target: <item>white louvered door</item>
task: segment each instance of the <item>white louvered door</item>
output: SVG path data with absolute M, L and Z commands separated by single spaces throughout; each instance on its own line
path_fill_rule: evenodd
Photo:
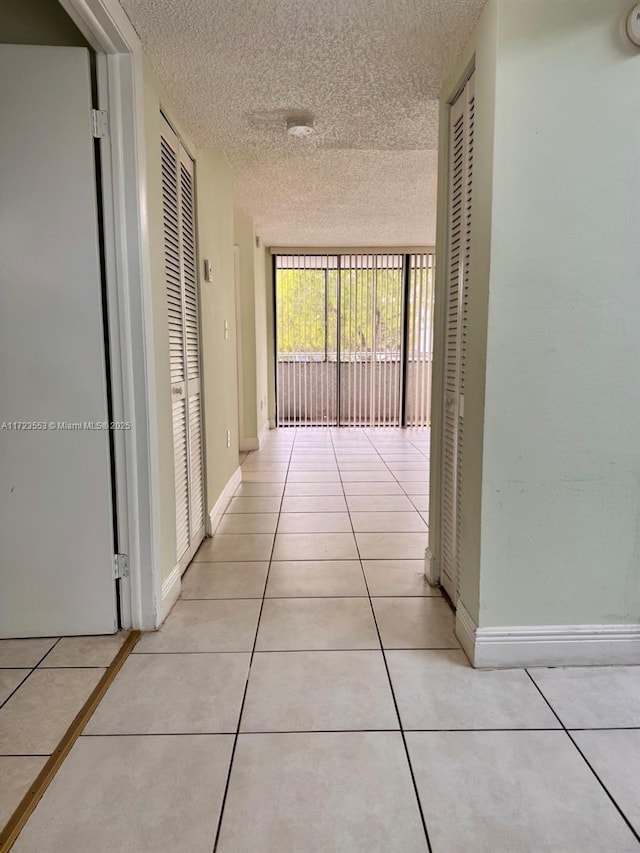
M 193 162 L 168 123 L 163 117 L 161 142 L 165 273 L 173 429 L 176 525 L 176 559 L 181 569 L 185 569 L 204 536 L 204 504 L 203 435 L 200 377 L 199 309 L 195 228 L 195 203 Z
M 466 374 L 466 352 L 472 204 L 474 119 L 474 79 L 473 74 L 450 109 L 448 225 L 445 321 L 444 384 L 441 497 L 441 528 L 440 543 L 442 584 L 453 601 L 457 602 L 460 568 L 460 550 L 462 491 L 462 463 L 464 428 L 464 390 Z

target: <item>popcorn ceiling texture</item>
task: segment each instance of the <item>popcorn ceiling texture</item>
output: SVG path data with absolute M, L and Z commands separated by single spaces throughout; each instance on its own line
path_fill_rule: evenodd
M 335 151 L 317 150 L 306 154 L 286 151 L 270 152 L 266 158 L 263 151 L 233 151 L 228 154 L 236 177 L 236 201 L 243 209 L 251 210 L 266 245 L 291 246 L 413 246 L 432 245 L 435 241 L 436 151 Z
M 255 218 L 267 243 L 308 245 L 366 243 L 433 243 L 435 201 L 435 156 L 438 117 L 437 98 L 441 85 L 471 33 L 485 0 L 182 0 L 120 0 L 142 41 L 152 64 L 198 147 L 225 148 L 235 169 L 239 204 Z M 311 116 L 317 132 L 308 140 L 291 140 L 284 131 L 287 115 Z

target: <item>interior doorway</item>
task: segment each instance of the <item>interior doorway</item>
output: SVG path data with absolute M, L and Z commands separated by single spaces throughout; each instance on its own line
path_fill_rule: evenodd
M 275 255 L 277 426 L 422 427 L 430 426 L 431 371 L 435 256 L 431 250 L 416 252 L 352 253 Z

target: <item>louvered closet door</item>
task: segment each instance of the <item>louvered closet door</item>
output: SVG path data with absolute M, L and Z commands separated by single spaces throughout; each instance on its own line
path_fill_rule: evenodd
M 204 534 L 204 494 L 201 389 L 200 347 L 195 224 L 195 203 L 193 162 L 181 146 L 180 153 L 180 186 L 183 288 L 185 354 L 186 358 L 186 385 L 188 425 L 189 485 L 189 510 L 190 544 L 198 546 Z
M 161 142 L 165 271 L 173 429 L 176 525 L 176 562 L 184 569 L 204 536 L 204 482 L 203 478 L 198 295 L 197 290 L 193 164 L 170 125 L 163 118 Z
M 445 338 L 441 513 L 441 535 L 440 539 L 442 578 L 443 585 L 453 601 L 457 600 L 460 569 L 460 544 L 462 501 L 462 466 L 464 423 L 464 388 L 466 372 L 466 346 L 468 315 L 468 291 L 470 268 L 470 250 L 473 167 L 474 81 L 473 74 L 450 110 L 450 116 L 447 273 Z

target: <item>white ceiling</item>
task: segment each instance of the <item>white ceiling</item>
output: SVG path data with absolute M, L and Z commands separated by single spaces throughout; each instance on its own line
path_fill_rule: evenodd
M 254 217 L 267 245 L 429 245 L 434 243 L 437 128 L 437 97 L 441 85 L 470 34 L 486 0 L 138 0 L 121 0 L 143 43 L 152 64 L 198 147 L 224 147 L 235 172 L 237 203 Z M 317 131 L 310 140 L 293 140 L 285 134 L 286 115 L 312 115 Z

